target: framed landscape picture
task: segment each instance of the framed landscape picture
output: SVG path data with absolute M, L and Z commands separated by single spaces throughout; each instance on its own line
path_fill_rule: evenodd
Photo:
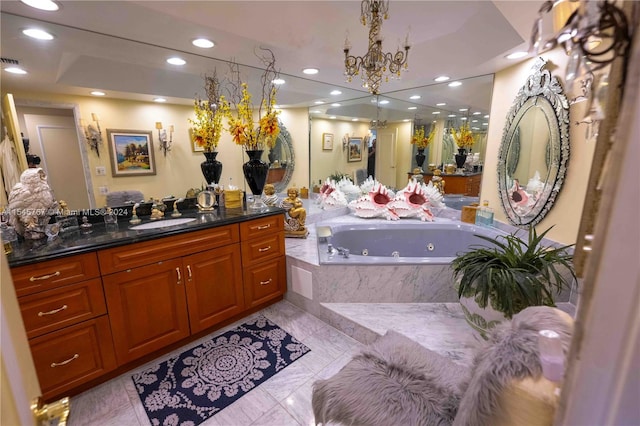
M 362 160 L 362 142 L 363 142 L 362 138 L 349 138 L 348 144 L 347 148 L 348 148 L 347 158 L 348 162 L 356 162 Z
M 125 130 L 107 129 L 108 143 L 112 169 L 112 177 L 118 177 L 152 175 L 156 175 L 155 162 L 155 156 L 153 148 L 152 135 L 152 131 Z
M 325 150 L 332 150 L 333 148 L 333 136 L 335 136 L 331 133 L 323 133 L 322 142 L 322 149 Z

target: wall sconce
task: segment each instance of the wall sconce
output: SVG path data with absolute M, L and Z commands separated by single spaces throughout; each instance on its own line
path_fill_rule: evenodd
M 80 119 L 80 127 L 82 127 L 85 135 L 86 141 L 90 147 L 90 149 L 95 150 L 98 157 L 100 156 L 99 145 L 102 144 L 101 128 L 100 128 L 98 115 L 95 113 L 91 113 L 92 119 L 95 124 L 91 124 L 85 125 L 85 121 L 82 119 Z
M 158 131 L 159 144 L 160 148 L 163 152 L 166 158 L 167 151 L 171 150 L 172 141 L 172 137 L 174 130 L 174 125 L 170 125 L 168 130 L 169 135 L 167 137 L 167 131 L 163 129 L 163 126 L 161 122 L 155 122 L 155 126 Z

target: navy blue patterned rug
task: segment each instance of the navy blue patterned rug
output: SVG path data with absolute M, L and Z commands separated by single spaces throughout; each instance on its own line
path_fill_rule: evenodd
M 132 376 L 133 381 L 152 425 L 166 425 L 199 424 L 220 411 L 311 350 L 262 315 L 255 319 L 169 359 Z

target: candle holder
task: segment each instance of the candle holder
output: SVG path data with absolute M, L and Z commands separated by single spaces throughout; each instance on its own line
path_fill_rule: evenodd
M 162 150 L 166 158 L 167 152 L 171 150 L 172 141 L 172 137 L 174 130 L 174 125 L 170 125 L 168 129 L 168 136 L 167 134 L 167 130 L 163 129 L 162 122 L 156 122 L 155 126 L 158 131 L 159 145 L 160 150 Z

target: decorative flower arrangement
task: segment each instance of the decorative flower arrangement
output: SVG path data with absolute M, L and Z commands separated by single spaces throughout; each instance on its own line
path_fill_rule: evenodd
M 473 133 L 470 131 L 468 123 L 464 123 L 466 124 L 461 125 L 458 130 L 452 129 L 451 133 L 457 146 L 460 148 L 470 148 L 474 146 L 475 140 Z
M 424 149 L 432 142 L 435 137 L 435 126 L 433 126 L 427 138 L 425 135 L 424 127 L 419 127 L 415 132 L 411 140 L 411 144 L 415 144 L 418 149 Z
M 208 98 L 204 100 L 197 96 L 194 102 L 195 120 L 188 119 L 193 126 L 195 141 L 198 146 L 204 148 L 205 152 L 210 152 L 214 151 L 218 144 L 223 128 L 222 120 L 224 116 L 224 110 L 221 106 L 225 104 L 225 99 L 223 95 L 220 95 L 220 85 L 215 72 L 212 76 L 205 76 L 205 90 Z
M 261 58 L 266 67 L 262 77 L 262 98 L 258 112 L 258 126 L 254 125 L 254 107 L 252 103 L 252 97 L 248 90 L 248 84 L 240 81 L 238 65 L 231 63 L 233 77 L 232 84 L 233 92 L 230 98 L 230 102 L 223 102 L 223 109 L 228 121 L 228 130 L 236 144 L 241 145 L 247 150 L 261 150 L 274 147 L 280 131 L 278 119 L 278 112 L 275 108 L 277 87 L 273 82 L 279 74 L 275 69 L 275 57 L 269 49 L 263 49 L 270 54 Z M 232 106 L 235 111 L 235 116 L 232 110 Z

